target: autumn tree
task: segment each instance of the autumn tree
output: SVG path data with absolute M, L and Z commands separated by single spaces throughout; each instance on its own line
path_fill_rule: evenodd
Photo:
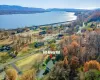
M 73 56 L 70 62 L 70 71 L 69 76 L 69 80 L 74 80 L 74 78 L 77 78 L 77 80 L 78 80 L 78 75 L 77 70 L 76 70 L 79 66 L 79 59 L 75 56 Z
M 69 46 L 70 55 L 78 56 L 79 55 L 79 51 L 80 49 L 79 44 L 75 41 L 73 41 Z
M 79 58 L 75 56 L 72 56 L 70 63 L 70 66 L 74 69 L 75 69 L 79 67 Z
M 91 69 L 95 69 L 100 71 L 100 66 L 99 62 L 96 61 L 96 60 L 92 60 L 87 62 L 84 64 L 84 70 L 85 72 L 90 70 Z
M 67 56 L 68 54 L 68 48 L 65 46 L 62 51 L 64 56 Z
M 17 74 L 16 70 L 12 69 L 8 69 L 7 71 L 6 69 L 6 80 L 16 80 L 17 78 Z
M 63 63 L 64 67 L 65 68 L 66 68 L 68 64 L 68 60 L 66 55 L 63 61 L 64 65 Z
M 89 61 L 84 64 L 84 68 L 85 76 L 84 75 L 85 79 L 86 80 L 99 80 L 100 78 L 100 66 L 99 62 L 96 61 L 96 60 L 93 60 Z
M 71 36 L 72 41 L 77 41 L 79 37 L 80 36 L 78 36 L 74 34 L 72 35 Z
M 35 75 L 36 75 L 36 71 L 34 70 L 30 70 L 26 72 L 21 76 L 20 80 L 36 80 Z

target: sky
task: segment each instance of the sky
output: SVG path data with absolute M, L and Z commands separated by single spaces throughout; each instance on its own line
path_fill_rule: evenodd
M 25 7 L 34 7 L 47 9 L 48 8 L 69 8 L 84 9 L 91 9 L 100 8 L 100 0 L 0 0 L 0 5 L 19 5 Z

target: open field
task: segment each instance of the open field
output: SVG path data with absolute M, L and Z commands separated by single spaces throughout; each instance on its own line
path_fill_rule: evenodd
M 43 54 L 39 53 L 35 54 L 29 57 L 23 59 L 16 62 L 16 66 L 21 70 L 23 71 L 31 69 L 33 65 L 34 65 L 38 62 L 40 62 L 43 58 Z

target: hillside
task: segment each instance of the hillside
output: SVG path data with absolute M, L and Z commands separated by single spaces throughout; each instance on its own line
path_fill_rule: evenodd
M 97 10 L 92 13 L 91 14 L 87 19 L 88 22 L 95 21 L 100 21 L 100 9 L 99 11 Z
M 45 10 L 41 8 L 35 8 L 23 7 L 14 5 L 10 6 L 12 5 L 0 5 L 0 14 L 16 14 L 23 13 L 21 14 L 28 13 L 35 13 L 44 12 Z
M 81 9 L 70 9 L 72 8 L 66 9 L 68 8 L 63 9 L 61 8 L 62 9 L 58 8 L 45 9 L 47 10 L 40 8 L 35 8 L 29 7 L 25 7 L 14 5 L 0 5 L 0 15 L 7 14 L 21 14 L 34 13 L 46 12 L 51 11 L 60 11 L 73 12 L 81 12 L 79 11 L 84 12 L 85 10 L 85 12 L 89 10 Z
M 80 9 L 68 8 L 70 9 L 64 8 L 49 8 L 51 9 L 47 9 L 47 11 L 61 11 L 72 12 L 76 12 L 85 11 L 89 11 L 84 9 Z

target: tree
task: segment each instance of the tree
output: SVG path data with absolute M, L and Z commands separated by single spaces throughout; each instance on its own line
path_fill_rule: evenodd
M 63 49 L 63 55 L 66 56 L 68 55 L 68 48 L 65 46 Z
M 93 11 L 95 12 L 91 13 L 92 14 L 88 16 L 86 20 L 87 22 L 96 21 L 100 21 L 100 11 Z
M 80 38 L 76 35 L 75 34 L 71 35 L 72 42 L 73 41 L 77 41 L 78 38 Z
M 78 43 L 75 41 L 73 41 L 70 45 L 69 47 L 71 52 L 70 53 L 71 55 L 78 56 L 79 54 L 80 47 Z
M 75 48 L 79 47 L 79 44 L 75 41 L 74 41 L 70 44 Z
M 90 32 L 87 36 L 86 43 L 85 48 L 86 46 L 86 50 L 84 56 L 85 61 L 94 60 L 95 60 L 100 56 L 99 52 L 100 54 L 100 34 L 99 34 L 95 31 Z
M 64 63 L 64 68 L 66 68 L 68 64 L 68 60 L 66 55 L 63 61 Z
M 71 68 L 74 69 L 78 68 L 79 66 L 79 61 L 78 57 L 74 56 L 72 56 L 70 63 Z
M 96 61 L 96 60 L 92 60 L 87 62 L 84 64 L 84 70 L 85 72 L 88 71 L 92 69 L 99 70 L 100 72 L 100 66 L 99 62 Z
M 96 70 L 90 70 L 87 72 L 85 72 L 85 77 L 84 75 L 85 79 L 86 80 L 100 80 L 100 71 Z
M 76 77 L 77 79 L 75 80 L 79 80 L 78 79 L 77 70 L 76 70 L 79 66 L 79 60 L 76 56 L 72 56 L 72 58 L 70 62 L 70 71 L 69 76 L 69 80 L 74 80 Z
M 69 80 L 69 74 L 70 70 L 68 65 L 66 63 L 66 69 L 64 66 L 64 62 L 62 61 L 58 62 L 57 62 L 51 71 L 48 75 L 48 79 L 46 80 Z
M 51 43 L 53 44 L 50 44 L 50 49 L 53 50 L 51 51 L 56 50 L 56 46 L 55 43 Z
M 8 69 L 7 71 L 6 69 L 6 80 L 16 80 L 17 78 L 17 74 L 16 70 L 12 69 Z
M 35 76 L 36 72 L 34 69 L 32 70 L 30 70 L 26 72 L 21 76 L 20 80 L 36 80 Z

